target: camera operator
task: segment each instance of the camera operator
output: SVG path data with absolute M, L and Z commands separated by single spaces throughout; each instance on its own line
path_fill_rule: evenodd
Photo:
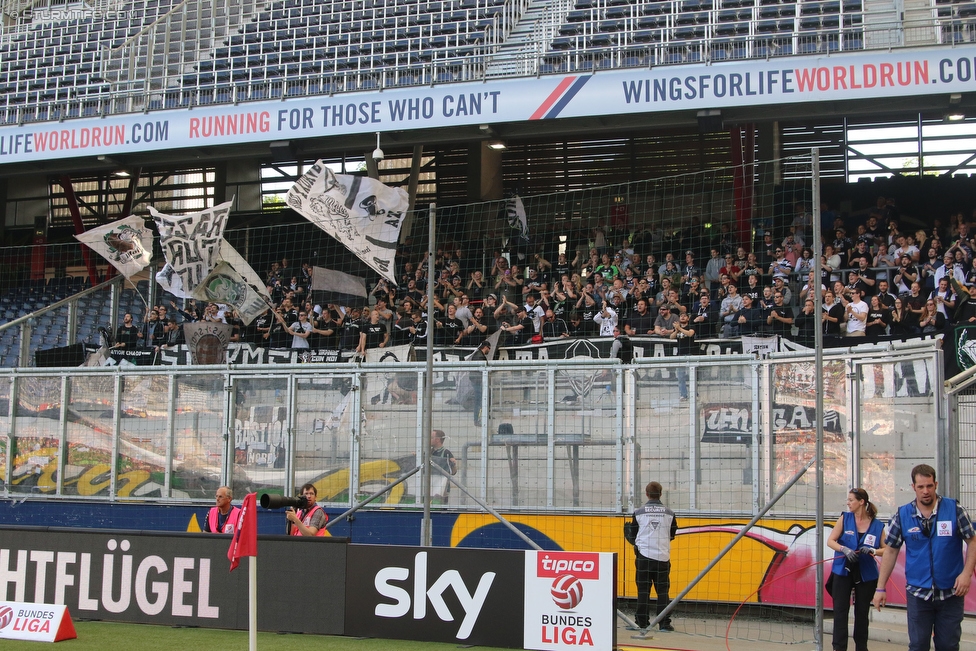
M 301 487 L 302 494 L 306 502 L 306 507 L 296 512 L 293 508 L 289 507 L 285 514 L 289 524 L 289 534 L 297 536 L 322 536 L 326 535 L 325 527 L 328 517 L 324 510 L 317 503 L 317 490 L 313 484 L 307 483 Z

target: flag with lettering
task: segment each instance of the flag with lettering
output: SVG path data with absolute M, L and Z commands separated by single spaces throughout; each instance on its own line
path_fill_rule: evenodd
M 396 284 L 394 260 L 401 227 L 409 205 L 408 194 L 403 188 L 393 188 L 368 177 L 336 174 L 319 159 L 290 189 L 287 196 L 288 205 L 311 222 L 339 241 L 371 268 L 388 280 Z
M 220 244 L 219 262 L 210 273 L 192 292 L 192 296 L 199 300 L 224 304 L 234 308 L 244 323 L 249 325 L 252 321 L 268 309 L 271 300 L 266 287 L 260 280 L 259 276 L 241 255 L 225 239 Z
M 124 219 L 91 229 L 74 236 L 104 258 L 124 276 L 130 278 L 144 269 L 151 262 L 153 233 L 146 225 L 142 217 L 130 216 Z
M 160 237 L 160 242 L 166 262 L 161 271 L 157 273 L 156 280 L 164 290 L 182 298 L 191 298 L 193 291 L 213 270 L 218 262 L 223 234 L 229 215 L 232 200 L 199 212 L 178 216 L 161 213 L 150 205 L 149 210 L 156 223 Z
M 230 561 L 230 571 L 236 569 L 239 564 L 240 558 L 247 556 L 257 556 L 257 536 L 256 493 L 249 493 L 244 499 L 238 519 L 235 526 L 230 546 L 228 550 L 228 557 Z

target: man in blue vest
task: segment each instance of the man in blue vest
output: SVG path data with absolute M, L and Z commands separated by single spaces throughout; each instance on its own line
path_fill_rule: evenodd
M 906 548 L 905 570 L 907 586 L 906 591 L 908 630 L 910 640 L 909 651 L 929 651 L 929 641 L 934 635 L 935 651 L 959 651 L 965 596 L 969 591 L 976 563 L 976 534 L 966 509 L 955 500 L 937 495 L 936 469 L 922 463 L 912 469 L 912 486 L 917 498 L 912 502 L 900 507 L 890 521 L 886 542 L 895 552 L 884 555 L 879 573 L 878 588 L 872 602 L 879 611 L 886 601 L 886 583 L 897 561 L 898 549 L 904 544 Z M 962 551 L 963 540 L 967 543 L 965 557 Z

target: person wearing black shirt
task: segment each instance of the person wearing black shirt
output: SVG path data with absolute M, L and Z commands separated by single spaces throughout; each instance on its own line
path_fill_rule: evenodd
M 582 321 L 582 316 L 577 310 L 569 313 L 569 323 L 568 325 L 570 337 L 583 337 L 588 336 L 586 329 L 586 322 Z
M 290 314 L 286 312 L 284 307 L 279 307 L 272 314 L 273 320 L 270 326 L 269 343 L 269 347 L 278 349 L 283 348 L 290 348 L 293 340 L 293 335 L 289 330 L 290 325 L 286 320 Z M 293 319 L 297 322 L 297 314 Z
M 958 297 L 955 311 L 951 319 L 952 323 L 958 323 L 967 324 L 976 323 L 976 284 L 972 284 L 965 288 L 966 292 L 961 292 L 961 286 L 957 286 Z
M 519 305 L 516 311 L 516 317 L 514 321 L 510 323 L 503 323 L 500 329 L 505 333 L 503 336 L 505 341 L 504 345 L 511 346 L 521 345 L 528 342 L 534 333 L 534 329 L 532 319 L 527 316 L 526 310 L 524 305 Z
M 878 296 L 883 306 L 890 310 L 894 307 L 895 296 L 889 292 L 889 281 L 881 279 L 877 281 L 878 291 Z
M 868 315 L 866 321 L 866 336 L 876 338 L 887 334 L 887 331 L 890 320 L 890 311 L 882 304 L 878 295 L 874 295 L 871 299 Z
M 451 303 L 447 308 L 447 312 L 446 316 L 439 319 L 435 319 L 435 345 L 457 345 L 464 332 L 464 326 L 460 319 L 456 318 L 456 307 Z
M 920 284 L 917 282 L 913 282 L 908 295 L 902 297 L 905 310 L 905 315 L 902 320 L 904 326 L 912 333 L 917 334 L 919 331 L 919 323 L 925 311 L 926 297 L 922 296 L 920 292 Z
M 763 311 L 751 297 L 750 295 L 743 295 L 743 307 L 739 312 L 736 319 L 739 335 L 748 335 L 761 334 L 766 330 L 766 326 Z
M 466 347 L 477 345 L 491 334 L 490 326 L 485 321 L 484 309 L 480 307 L 476 307 L 473 311 L 467 327 L 463 329 L 462 336 L 461 345 Z
M 360 334 L 360 342 L 356 352 L 361 355 L 365 355 L 366 349 L 378 348 L 382 348 L 387 345 L 389 338 L 389 334 L 384 324 L 380 323 L 380 314 L 378 310 L 374 309 L 370 312 L 369 322 L 365 324 Z
M 114 347 L 131 349 L 139 345 L 142 334 L 139 329 L 133 323 L 133 319 L 131 314 L 127 313 L 123 317 L 123 322 L 117 329 Z
M 794 322 L 798 330 L 795 340 L 798 344 L 808 347 L 813 347 L 815 343 L 815 328 L 818 327 L 817 320 L 818 314 L 815 308 L 814 300 L 811 298 L 807 298 L 801 311 L 796 317 Z
M 844 268 L 849 266 L 847 261 L 853 245 L 852 241 L 846 236 L 846 230 L 843 228 L 837 228 L 835 231 L 835 238 L 831 245 L 835 252 L 840 258 L 840 264 L 837 268 Z
M 551 308 L 546 311 L 545 318 L 542 328 L 542 334 L 545 339 L 562 338 L 566 338 L 570 336 L 568 327 L 564 319 L 556 317 Z
M 713 336 L 717 330 L 718 322 L 718 306 L 711 302 L 709 295 L 707 291 L 702 291 L 697 305 L 689 309 L 688 313 L 691 315 L 691 321 L 694 325 L 696 331 L 705 337 Z M 743 295 L 743 300 L 745 303 L 745 295 Z
M 841 326 L 846 317 L 846 311 L 843 305 L 836 302 L 835 294 L 831 289 L 823 294 L 824 303 L 823 308 L 823 317 L 824 335 L 838 337 L 842 335 Z
M 848 275 L 848 283 L 845 287 L 845 293 L 849 295 L 851 291 L 856 289 L 860 292 L 861 296 L 865 296 L 868 292 L 868 286 L 861 277 L 858 271 L 850 271 Z
M 338 322 L 333 319 L 332 305 L 328 305 L 323 311 L 321 316 L 313 322 L 313 328 L 310 343 L 311 348 L 333 350 L 338 349 L 340 336 L 340 326 Z
M 649 335 L 653 334 L 654 326 L 654 318 L 650 311 L 647 299 L 641 299 L 637 301 L 635 310 L 625 322 L 624 330 L 626 334 L 632 336 Z
M 354 350 L 359 346 L 361 332 L 360 311 L 358 308 L 350 308 L 344 313 L 340 313 L 340 317 L 337 322 L 340 329 L 340 350 Z
M 774 294 L 774 305 L 767 317 L 767 323 L 773 335 L 779 335 L 785 338 L 790 338 L 792 326 L 794 319 L 794 314 L 789 306 L 784 305 L 784 298 L 782 292 L 776 291 Z
M 157 348 L 163 344 L 165 338 L 164 321 L 160 320 L 156 308 L 152 308 L 148 313 L 148 319 L 143 327 L 141 346 Z

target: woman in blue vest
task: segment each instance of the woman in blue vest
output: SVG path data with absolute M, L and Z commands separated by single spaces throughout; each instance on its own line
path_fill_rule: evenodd
M 868 631 L 868 617 L 878 580 L 878 567 L 874 557 L 882 556 L 885 550 L 883 525 L 877 518 L 877 509 L 870 501 L 867 492 L 859 487 L 849 491 L 847 502 L 849 510 L 836 523 L 828 539 L 827 546 L 835 551 L 832 568 L 832 591 L 834 622 L 832 648 L 836 651 L 848 651 L 848 617 L 850 609 L 852 591 L 854 595 L 854 638 L 856 651 L 867 651 Z

